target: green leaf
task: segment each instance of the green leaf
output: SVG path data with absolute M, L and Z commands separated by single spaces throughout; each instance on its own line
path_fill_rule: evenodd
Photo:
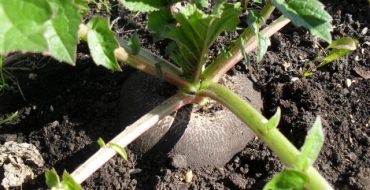
M 281 115 L 281 109 L 278 107 L 276 112 L 269 120 L 266 126 L 267 126 L 268 131 L 269 130 L 277 127 L 280 121 Z
M 89 7 L 88 4 L 90 0 L 74 0 L 74 2 L 76 5 L 78 9 L 78 11 L 81 17 L 85 16 L 89 11 Z
M 110 148 L 114 149 L 124 160 L 127 160 L 127 154 L 124 148 L 117 144 L 113 143 L 110 143 L 108 144 Z
M 16 112 L 10 116 L 3 120 L 0 120 L 0 126 L 3 124 L 12 120 L 18 116 L 18 111 Z
M 358 41 L 350 37 L 345 37 L 335 40 L 331 43 L 329 45 L 326 49 L 344 49 L 353 51 L 356 50 L 356 49 L 358 45 Z
M 123 5 L 128 9 L 131 11 L 140 12 L 150 12 L 157 11 L 161 9 L 164 9 L 176 1 L 158 0 L 120 0 Z
M 6 83 L 4 74 L 3 73 L 3 55 L 2 57 L 0 53 L 0 91 L 7 87 L 7 83 Z M 0 126 L 2 123 L 3 122 L 0 122 Z
M 242 44 L 240 48 L 245 61 L 245 64 L 246 66 L 250 65 L 250 56 L 247 54 L 245 49 L 243 45 Z
M 171 27 L 175 26 L 176 22 L 173 18 L 171 14 L 168 10 L 162 10 L 158 11 L 152 12 L 148 14 L 148 29 L 153 33 L 156 40 L 160 40 L 164 38 L 164 35 L 170 31 L 171 29 Z
M 83 190 L 83 188 L 67 173 L 69 172 L 64 171 L 63 173 L 62 180 L 63 178 L 62 185 L 64 189 L 65 190 Z
M 331 36 L 330 32 L 332 31 L 331 19 L 332 20 L 331 16 L 324 10 L 324 6 L 317 0 L 290 0 L 287 2 L 284 0 L 271 0 L 272 3 L 287 17 L 297 26 L 302 26 L 308 29 L 312 34 L 325 40 L 331 43 Z
M 301 149 L 301 152 L 298 157 L 297 163 L 295 164 L 295 168 L 298 170 L 302 171 L 306 171 L 315 161 L 319 155 L 319 154 L 324 142 L 324 136 L 320 117 L 317 117 L 312 128 L 311 128 L 306 137 L 304 144 Z
M 140 51 L 140 41 L 139 37 L 137 33 L 135 33 L 130 39 L 128 42 L 128 46 L 131 48 L 131 52 L 133 55 L 137 55 Z
M 351 50 L 343 49 L 334 49 L 329 53 L 331 54 L 327 55 L 324 59 L 323 57 L 322 63 L 317 66 L 317 68 L 323 67 L 324 66 L 330 63 L 347 55 L 351 53 L 352 52 Z
M 268 48 L 271 44 L 270 40 L 262 35 L 262 33 L 258 32 L 257 34 L 258 42 L 258 46 L 257 59 L 257 63 L 261 62 L 263 58 L 263 57 L 266 53 Z
M 198 6 L 200 8 L 206 8 L 210 5 L 209 4 L 208 0 L 191 0 L 192 3 L 196 4 L 196 6 Z
M 49 188 L 56 188 L 60 187 L 60 180 L 58 175 L 55 169 L 53 168 L 50 170 L 46 170 L 45 175 L 46 183 Z
M 308 179 L 308 177 L 303 173 L 298 171 L 290 170 L 284 170 L 284 171 L 276 175 L 264 186 L 263 190 L 304 190 L 305 188 L 305 183 L 307 183 Z
M 259 23 L 260 25 L 263 21 L 262 17 L 261 17 L 257 11 L 251 10 L 248 15 L 247 20 L 248 26 L 250 26 L 252 30 L 253 33 L 257 34 L 259 31 Z
M 32 52 L 43 52 L 47 51 L 48 47 L 44 35 L 45 27 L 44 23 L 51 18 L 53 13 L 48 1 L 44 0 L 0 0 L 0 54 L 5 54 L 11 52 L 17 51 Z
M 200 10 L 195 5 L 190 4 L 183 8 L 179 13 L 174 15 L 174 17 L 179 24 L 179 27 L 172 26 L 171 30 L 165 37 L 175 41 L 177 45 L 177 50 L 171 55 L 171 59 L 184 69 L 185 76 L 194 74 L 198 68 L 204 65 L 208 57 L 208 50 L 222 32 L 227 31 L 233 31 L 239 23 L 238 17 L 241 12 L 240 3 L 236 3 L 234 4 L 224 4 L 217 15 L 213 14 L 206 14 Z
M 311 71 L 306 71 L 308 72 L 304 72 L 303 76 L 304 74 L 304 77 L 310 77 L 314 75 L 315 73 Z
M 251 2 L 261 4 L 263 3 L 262 0 L 251 0 Z
M 81 18 L 77 8 L 73 2 L 69 0 L 54 0 L 50 1 L 54 14 L 53 19 L 45 23 L 47 28 L 44 34 L 48 44 L 48 51 L 51 55 L 51 56 L 60 61 L 63 61 L 73 65 L 75 64 L 77 43 L 78 43 L 78 34 L 79 26 Z
M 101 137 L 99 137 L 97 142 L 100 147 L 102 148 L 106 147 L 106 145 L 104 141 Z
M 94 61 L 97 65 L 101 65 L 109 69 L 116 71 L 122 71 L 116 59 L 114 54 L 114 50 L 119 47 L 118 43 L 113 32 L 112 32 L 106 19 L 99 17 L 97 17 L 90 20 L 87 25 L 90 30 L 87 35 L 87 40 L 91 55 Z

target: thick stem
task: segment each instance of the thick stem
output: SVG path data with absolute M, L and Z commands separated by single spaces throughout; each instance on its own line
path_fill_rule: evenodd
M 259 138 L 263 140 L 266 144 L 283 162 L 287 167 L 293 167 L 297 160 L 299 152 L 293 144 L 276 128 L 267 130 L 266 125 L 268 120 L 251 106 L 251 105 L 242 99 L 237 95 L 233 92 L 226 88 L 218 84 L 214 83 L 210 83 L 205 89 L 200 91 L 198 95 L 208 97 L 213 99 L 217 101 L 226 107 L 230 110 L 236 115 L 246 124 L 250 127 Z M 309 178 L 308 188 L 313 190 L 320 189 L 330 190 L 332 188 L 329 183 L 325 180 L 315 168 L 311 167 L 306 172 Z
M 153 126 L 164 117 L 179 109 L 184 106 L 197 100 L 197 97 L 189 95 L 182 93 L 178 93 L 165 101 L 135 122 L 131 125 L 127 127 L 124 131 L 117 135 L 110 143 L 114 143 L 120 145 L 121 147 L 125 147 L 137 138 L 142 134 Z M 80 184 L 85 180 L 116 154 L 114 150 L 110 148 L 101 148 L 84 163 L 75 170 L 71 175 L 76 182 Z
M 243 40 L 239 39 L 231 48 L 228 54 L 222 54 L 218 57 L 216 59 L 211 65 L 209 65 L 203 73 L 203 78 L 213 82 L 217 82 L 222 76 L 236 64 L 244 58 L 240 49 Z M 290 22 L 290 20 L 282 16 L 276 20 L 264 29 L 262 31 L 262 35 L 265 37 L 270 37 Z M 247 40 L 243 43 L 246 53 L 250 53 L 251 52 L 258 47 L 258 40 L 256 35 L 252 35 L 248 38 L 240 37 Z

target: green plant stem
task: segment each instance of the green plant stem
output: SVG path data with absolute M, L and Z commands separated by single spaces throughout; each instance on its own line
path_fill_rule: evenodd
M 133 124 L 127 127 L 119 134 L 107 144 L 111 143 L 116 144 L 122 147 L 125 147 L 141 135 L 152 127 L 159 121 L 164 117 L 168 115 L 186 105 L 198 101 L 198 97 L 192 95 L 188 95 L 183 93 L 177 93 L 177 94 L 168 99 L 152 110 L 143 116 Z M 101 148 L 84 163 L 75 170 L 71 175 L 76 182 L 80 184 L 85 180 L 116 154 L 116 151 L 110 148 Z
M 130 48 L 128 47 L 127 42 L 121 38 L 118 38 L 118 41 L 121 47 L 115 50 L 115 55 L 117 59 L 134 68 L 141 71 L 157 77 L 162 79 L 176 86 L 186 92 L 194 92 L 198 89 L 181 77 L 182 73 L 181 69 L 167 61 L 153 54 L 149 51 L 144 48 L 140 48 L 140 52 L 136 55 L 132 53 Z M 79 30 L 78 35 L 81 40 L 86 41 L 87 39 L 87 34 L 89 30 L 84 24 L 81 24 Z
M 287 167 L 293 167 L 297 160 L 298 156 L 300 152 L 296 148 L 277 128 L 267 130 L 267 126 L 266 125 L 268 120 L 251 106 L 251 105 L 230 90 L 218 84 L 214 83 L 211 83 L 206 86 L 202 86 L 206 89 L 201 90 L 198 94 L 199 96 L 203 96 L 211 98 L 222 104 L 230 110 L 252 129 L 255 134 L 266 143 L 266 144 L 283 162 Z M 311 167 L 306 172 L 310 180 L 307 185 L 309 189 L 315 190 L 318 189 L 323 189 L 327 190 L 332 189 L 330 185 L 320 174 L 315 168 Z
M 219 55 L 215 60 L 215 61 L 208 66 L 203 73 L 202 78 L 215 82 L 216 82 L 229 70 L 243 58 L 242 51 L 241 53 L 240 47 L 243 45 L 245 49 L 246 53 L 249 53 L 255 49 L 258 45 L 258 40 L 256 36 L 252 31 L 250 27 L 248 27 L 235 42 L 230 48 L 228 52 Z M 283 17 L 280 17 L 262 31 L 263 36 L 269 37 L 275 33 L 287 24 L 290 20 Z M 270 2 L 267 2 L 261 11 L 260 14 L 263 19 L 263 23 L 258 24 L 260 28 L 270 16 L 275 8 Z

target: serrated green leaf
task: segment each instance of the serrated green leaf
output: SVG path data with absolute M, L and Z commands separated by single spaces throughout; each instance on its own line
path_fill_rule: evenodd
M 124 160 L 127 160 L 127 154 L 124 148 L 117 144 L 113 143 L 110 143 L 108 144 L 110 148 L 114 149 Z
M 58 175 L 55 169 L 53 168 L 50 170 L 46 170 L 45 173 L 45 177 L 46 181 L 45 181 L 48 187 L 51 188 L 56 188 L 60 187 L 60 180 Z
M 69 175 L 68 172 L 64 171 L 63 173 L 62 180 L 62 185 L 64 189 L 65 190 L 83 190 L 83 189 L 80 184 L 79 184 L 72 178 L 73 177 Z
M 262 33 L 258 32 L 257 34 L 258 42 L 258 46 L 257 59 L 257 63 L 261 62 L 263 58 L 263 57 L 266 53 L 268 48 L 271 44 L 270 39 L 263 36 Z
M 331 43 L 329 45 L 326 49 L 344 49 L 353 51 L 356 50 L 358 43 L 358 41 L 350 37 L 345 37 L 335 40 Z
M 90 30 L 89 31 L 87 36 L 87 40 L 91 55 L 94 61 L 97 65 L 101 65 L 109 69 L 116 71 L 122 71 L 118 64 L 114 54 L 114 50 L 119 47 L 118 43 L 113 32 L 110 30 L 109 24 L 107 20 L 101 17 L 97 17 L 90 20 L 87 25 Z
M 51 19 L 53 13 L 48 1 L 44 0 L 0 0 L 0 54 L 5 54 L 11 52 L 17 51 L 32 52 L 45 52 L 48 48 L 47 43 L 44 37 L 45 26 L 44 24 L 47 20 Z
M 281 109 L 278 107 L 276 112 L 269 120 L 266 126 L 267 126 L 268 131 L 269 130 L 277 127 L 280 121 L 281 115 Z
M 208 49 L 215 41 L 220 34 L 225 31 L 233 31 L 239 22 L 238 16 L 239 16 L 241 12 L 240 4 L 223 4 L 220 14 L 206 14 L 193 5 L 188 5 L 182 9 L 179 13 L 174 15 L 174 17 L 179 24 L 179 27 L 173 26 L 171 30 L 165 37 L 175 41 L 177 45 L 177 50 L 170 56 L 172 60 L 182 67 L 185 74 L 185 77 L 194 74 L 196 69 L 204 65 L 208 56 Z
M 139 37 L 137 33 L 135 33 L 130 39 L 128 42 L 128 46 L 130 47 L 131 51 L 131 52 L 133 55 L 137 55 L 140 51 L 140 41 Z
M 50 3 L 54 13 L 53 19 L 45 23 L 46 25 L 45 37 L 47 41 L 48 45 L 48 53 L 57 60 L 66 62 L 70 64 L 75 65 L 76 54 L 76 50 L 78 41 L 78 31 L 81 18 L 77 8 L 73 2 L 68 0 L 54 0 L 49 2 Z
M 97 142 L 100 147 L 103 148 L 107 145 L 105 143 L 104 140 L 100 137 L 99 137 Z
M 248 26 L 250 26 L 253 33 L 257 34 L 259 31 L 259 24 L 263 22 L 262 18 L 257 11 L 251 10 L 248 15 L 247 20 Z
M 320 117 L 317 117 L 313 125 L 313 126 L 310 130 L 307 135 L 304 143 L 302 147 L 301 146 L 301 151 L 298 157 L 297 163 L 295 165 L 296 170 L 305 171 L 311 166 L 312 166 L 315 161 L 319 155 L 319 154 L 324 142 L 324 136 Z
M 276 175 L 264 186 L 263 190 L 303 190 L 305 189 L 305 185 L 308 181 L 308 177 L 303 173 L 298 171 L 290 170 L 284 170 L 284 171 Z
M 290 0 L 287 2 L 284 0 L 271 0 L 272 3 L 287 17 L 297 26 L 302 26 L 308 29 L 312 34 L 325 40 L 331 43 L 331 36 L 330 32 L 332 31 L 331 19 L 332 20 L 331 16 L 324 10 L 324 6 L 317 0 Z

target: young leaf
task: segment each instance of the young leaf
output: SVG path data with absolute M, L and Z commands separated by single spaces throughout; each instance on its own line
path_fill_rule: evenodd
M 83 190 L 83 188 L 67 173 L 69 172 L 64 171 L 63 173 L 62 180 L 63 178 L 62 185 L 64 189 L 65 190 Z
M 208 0 L 191 0 L 191 2 L 195 4 L 200 8 L 206 8 L 210 5 L 209 4 Z
M 44 23 L 48 20 L 52 18 L 53 13 L 48 1 L 44 0 L 0 0 L 0 54 L 5 54 L 11 52 L 17 51 L 32 52 L 46 52 L 48 48 L 47 43 L 44 36 L 45 27 Z
M 190 4 L 185 7 L 177 14 L 173 16 L 179 24 L 179 27 L 172 26 L 172 29 L 165 37 L 175 41 L 178 47 L 171 57 L 171 59 L 181 66 L 184 71 L 185 75 L 187 74 L 191 75 L 206 62 L 209 47 L 213 44 L 220 33 L 224 31 L 230 31 L 234 30 L 239 22 L 238 16 L 239 16 L 241 12 L 240 3 L 234 4 L 224 4 L 220 15 L 209 14 L 205 14 L 195 6 Z
M 259 31 L 259 24 L 263 22 L 262 18 L 257 11 L 251 10 L 248 15 L 247 20 L 248 26 L 251 26 L 251 28 L 253 32 L 253 33 L 257 34 Z
M 108 144 L 110 148 L 114 149 L 124 160 L 127 160 L 127 154 L 124 148 L 117 144 L 113 143 L 110 143 Z
M 263 190 L 304 190 L 305 188 L 305 184 L 308 180 L 308 177 L 303 173 L 298 171 L 290 170 L 284 170 L 284 171 L 276 175 L 264 186 Z
M 323 57 L 322 63 L 317 66 L 317 68 L 323 67 L 324 66 L 328 64 L 349 54 L 353 51 L 345 49 L 334 49 L 329 53 L 331 54 L 327 55 L 324 59 Z
M 329 45 L 326 49 L 344 49 L 353 51 L 356 50 L 358 43 L 358 41 L 350 37 L 345 37 L 335 40 L 331 43 Z
M 55 169 L 53 167 L 51 170 L 47 170 L 45 171 L 45 175 L 46 183 L 49 188 L 56 188 L 60 187 L 60 180 L 58 175 Z
M 76 5 L 78 9 L 78 11 L 81 17 L 85 16 L 89 11 L 89 5 L 88 7 L 89 0 L 74 0 L 74 2 Z
M 53 19 L 45 23 L 47 28 L 44 34 L 48 44 L 48 53 L 57 60 L 66 62 L 73 65 L 75 64 L 77 43 L 78 43 L 78 31 L 81 18 L 77 8 L 73 2 L 74 1 L 57 0 L 53 0 L 55 1 L 50 1 L 50 3 L 54 13 Z
M 324 136 L 322 128 L 321 121 L 320 117 L 317 117 L 312 128 L 310 130 L 307 135 L 304 143 L 301 149 L 301 152 L 295 165 L 296 170 L 304 171 L 311 166 L 317 158 L 323 145 L 324 141 Z
M 97 142 L 100 147 L 102 148 L 106 147 L 106 145 L 104 141 L 101 137 L 99 137 Z
M 257 59 L 257 63 L 261 62 L 263 58 L 264 55 L 266 54 L 268 46 L 272 45 L 271 44 L 270 40 L 262 35 L 263 34 L 259 32 L 257 33 L 258 43 L 258 48 Z
M 324 10 L 324 6 L 317 0 L 288 0 L 290 1 L 282 0 L 271 0 L 271 4 L 272 3 L 287 17 L 297 26 L 302 26 L 308 29 L 312 34 L 325 40 L 331 43 L 331 36 L 330 32 L 332 31 L 331 19 L 332 20 L 331 16 Z
M 114 34 L 109 27 L 108 21 L 105 18 L 97 17 L 90 20 L 87 25 L 90 29 L 87 36 L 87 40 L 91 55 L 94 61 L 97 65 L 101 65 L 109 69 L 116 71 L 122 71 L 118 64 L 114 54 L 114 50 L 119 47 L 119 46 Z
M 248 54 L 247 54 L 245 49 L 243 45 L 242 44 L 240 48 L 245 61 L 245 65 L 247 66 L 250 65 L 250 58 Z
M 280 121 L 281 115 L 281 109 L 278 107 L 276 112 L 269 120 L 267 124 L 267 129 L 269 130 L 277 127 Z
M 139 37 L 137 33 L 135 33 L 130 39 L 128 42 L 128 45 L 131 49 L 131 51 L 133 55 L 137 55 L 140 51 L 140 41 Z

